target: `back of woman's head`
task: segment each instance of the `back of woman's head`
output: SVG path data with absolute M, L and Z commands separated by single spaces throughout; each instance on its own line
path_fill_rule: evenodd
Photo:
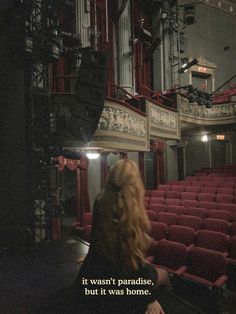
M 148 244 L 148 238 L 146 233 L 149 229 L 149 222 L 144 205 L 144 188 L 141 176 L 138 168 L 135 162 L 127 159 L 123 159 L 116 162 L 116 163 L 110 172 L 105 189 L 100 197 L 99 205 L 101 212 L 101 217 L 100 226 L 104 241 L 103 253 L 105 254 L 107 258 L 121 264 L 125 267 L 137 268 L 139 263 L 144 262 L 144 252 Z

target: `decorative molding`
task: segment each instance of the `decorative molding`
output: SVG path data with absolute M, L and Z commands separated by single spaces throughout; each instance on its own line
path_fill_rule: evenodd
M 137 117 L 137 115 L 131 113 L 124 109 L 116 108 L 109 106 L 105 106 L 102 113 L 101 117 L 99 121 L 97 130 L 110 131 L 112 131 L 120 133 L 128 134 L 132 136 L 143 137 L 145 137 L 146 133 L 145 122 L 146 118 L 142 117 Z
M 211 121 L 216 123 L 232 123 L 236 121 L 236 103 L 230 103 L 217 105 L 213 105 L 212 108 L 206 108 L 206 106 L 199 106 L 198 104 L 194 103 L 189 103 L 188 99 L 184 97 L 179 96 L 178 98 L 180 103 L 179 104 L 180 113 L 181 117 L 181 120 L 185 120 L 185 117 L 194 119 L 194 122 L 197 123 L 196 119 L 198 119 L 202 121 L 205 120 Z M 225 120 L 229 120 L 230 121 L 225 121 Z
M 150 136 L 153 137 L 174 138 L 176 139 L 180 138 L 179 119 L 179 114 L 176 112 L 167 109 L 162 107 L 155 104 L 150 101 L 146 101 L 147 107 L 148 117 L 150 132 Z

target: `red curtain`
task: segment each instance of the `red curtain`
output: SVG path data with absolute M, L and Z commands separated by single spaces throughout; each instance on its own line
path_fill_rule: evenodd
M 76 170 L 77 174 L 77 180 L 76 201 L 76 218 L 77 222 L 78 220 L 82 222 L 83 218 L 83 215 L 85 211 L 90 211 L 90 205 L 88 189 L 88 159 L 86 156 L 82 155 L 80 159 L 81 160 L 73 160 L 62 157 L 64 156 L 59 156 L 55 158 L 54 159 L 59 163 L 55 166 L 58 168 L 58 171 L 63 171 L 64 167 L 66 167 L 72 171 Z
M 165 146 L 165 142 L 163 141 L 155 140 L 151 140 L 151 142 L 150 146 L 152 151 L 156 152 L 157 170 L 157 185 L 160 184 L 164 184 L 165 182 L 165 162 L 164 158 Z

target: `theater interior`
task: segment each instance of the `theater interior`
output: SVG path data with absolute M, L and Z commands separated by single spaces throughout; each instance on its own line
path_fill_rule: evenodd
M 0 2 L 0 133 L 1 142 L 0 253 L 0 313 L 78 313 L 68 300 L 69 288 L 78 273 L 81 259 L 88 253 L 91 233 L 93 205 L 96 197 L 105 186 L 108 173 L 117 160 L 129 158 L 137 163 L 145 186 L 145 205 L 151 226 L 150 235 L 154 243 L 147 258 L 153 264 L 169 272 L 173 292 L 160 291 L 160 301 L 166 314 L 216 313 L 236 314 L 236 43 L 236 1 L 223 0 L 219 1 L 211 0 L 194 1 L 182 0 L 6 0 Z

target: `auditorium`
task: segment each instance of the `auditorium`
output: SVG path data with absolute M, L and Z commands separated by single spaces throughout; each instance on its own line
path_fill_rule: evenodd
M 81 314 L 163 314 L 236 314 L 236 35 L 236 0 L 30 0 L 0 0 L 0 125 L 1 152 L 0 243 L 0 314 L 62 313 Z M 110 293 L 114 299 L 114 308 L 85 310 L 74 301 L 82 296 L 74 292 L 74 283 L 90 249 L 95 233 L 95 222 L 99 215 L 94 214 L 98 197 L 108 190 L 110 175 L 120 161 L 132 161 L 137 167 L 144 190 L 134 201 L 135 206 L 142 200 L 149 227 L 147 235 L 151 244 L 145 247 L 145 263 L 168 274 L 171 288 L 157 286 L 156 298 L 163 310 L 159 312 L 141 311 L 133 300 L 149 297 L 153 282 L 142 274 L 137 277 L 118 277 L 112 273 L 104 278 L 83 277 L 88 304 Z M 102 238 L 101 251 L 113 238 L 112 230 L 110 236 Z M 125 191 L 115 185 L 119 205 Z M 111 217 L 115 229 L 121 222 L 118 214 Z M 119 302 L 130 303 L 127 311 L 119 310 Z M 121 247 L 124 236 L 120 230 Z M 108 200 L 113 212 L 115 206 Z M 129 202 L 122 201 L 125 209 Z M 94 269 L 101 267 L 94 263 Z

